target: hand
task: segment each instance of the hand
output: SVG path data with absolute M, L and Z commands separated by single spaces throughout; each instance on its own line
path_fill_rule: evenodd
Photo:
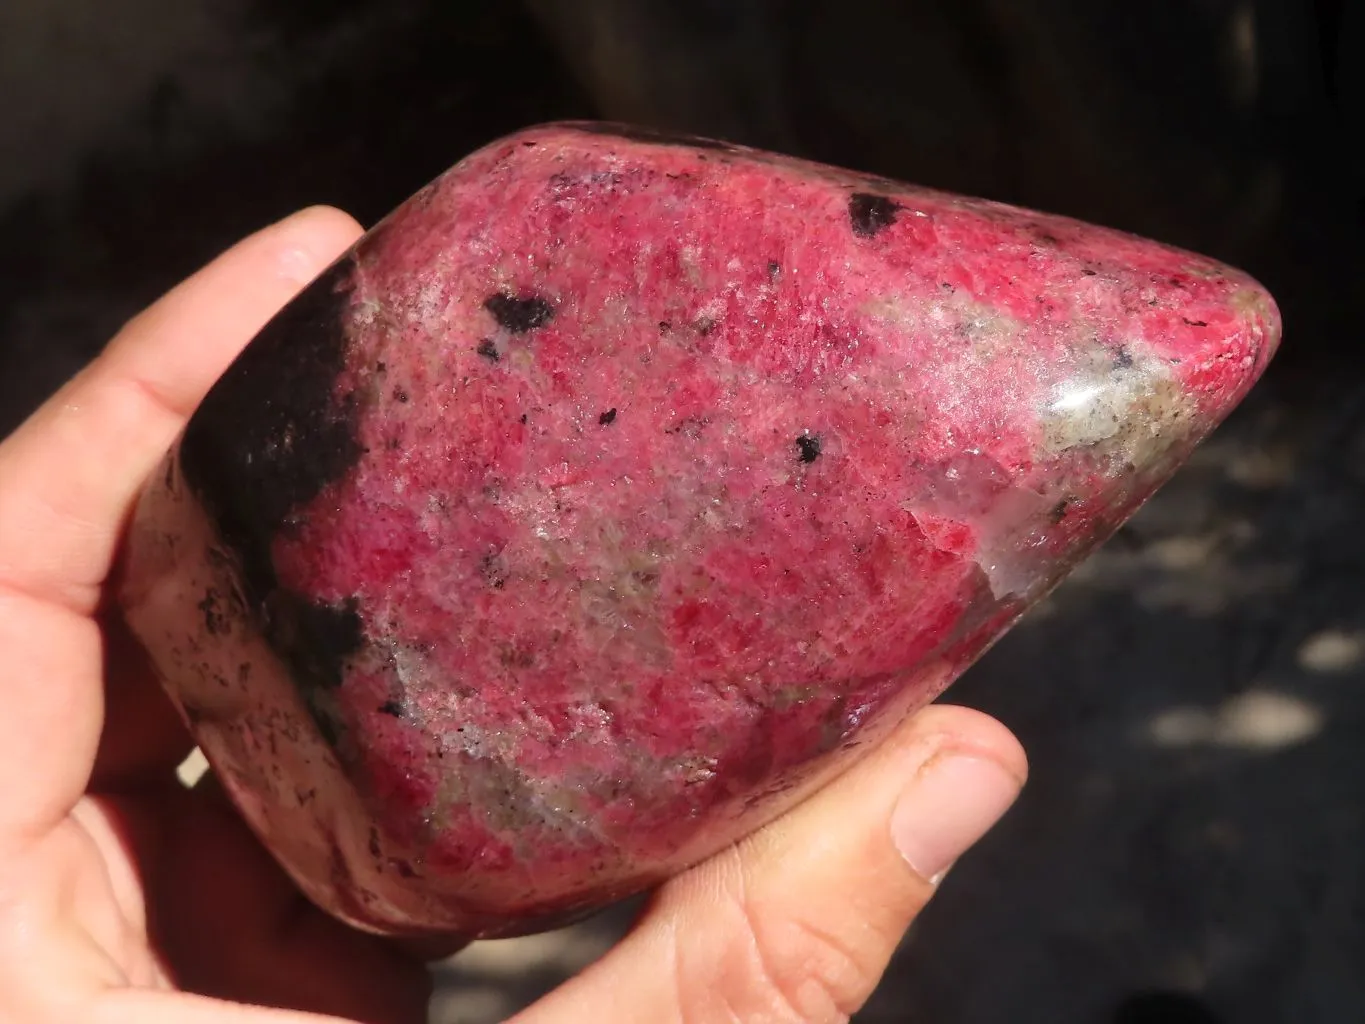
M 313 208 L 245 240 L 128 324 L 110 346 L 0 447 L 0 1021 L 33 1024 L 323 1024 L 322 1014 L 373 1024 L 423 1022 L 430 981 L 422 964 L 396 947 L 339 925 L 305 902 L 211 786 L 184 789 L 174 772 L 193 744 L 132 642 L 110 613 L 105 590 L 135 496 L 201 397 L 258 327 L 361 233 L 354 221 L 337 211 Z M 631 934 L 605 958 L 516 1018 L 522 1024 L 639 1021 L 845 1021 L 871 992 L 904 930 L 932 894 L 938 878 L 1011 804 L 1026 773 L 1023 752 L 1003 726 L 966 709 L 934 706 L 903 725 L 892 739 L 812 800 L 752 837 L 663 887 Z

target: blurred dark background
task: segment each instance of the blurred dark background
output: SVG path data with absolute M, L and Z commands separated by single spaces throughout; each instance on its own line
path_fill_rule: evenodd
M 301 205 L 332 202 L 370 223 L 464 153 L 502 133 L 556 117 L 608 117 L 721 136 L 921 183 L 1076 215 L 1203 251 L 1250 269 L 1278 296 L 1287 322 L 1282 354 L 1252 398 L 1140 516 L 953 689 L 951 699 L 987 709 L 1019 732 L 1031 751 L 1035 776 L 1017 811 L 952 875 L 859 1022 L 1297 1023 L 1365 1021 L 1365 207 L 1365 4 L 1344 0 L 486 0 L 0 0 L 0 434 L 13 426 L 136 310 L 232 240 Z M 501 1018 L 599 953 L 623 924 L 619 912 L 559 934 L 477 947 L 442 969 L 435 1021 L 480 1024 Z

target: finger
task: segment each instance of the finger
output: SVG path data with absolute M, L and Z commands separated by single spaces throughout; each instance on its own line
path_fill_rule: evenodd
M 94 622 L 76 612 L 0 586 L 0 697 L 4 709 L 0 716 L 0 850 L 20 846 L 44 836 L 70 812 L 85 789 L 98 741 L 103 710 L 103 693 L 100 675 L 101 638 Z
M 1026 773 L 1025 757 L 1013 735 L 993 720 L 963 708 L 935 706 L 920 714 L 873 754 L 781 820 L 666 885 L 634 931 L 605 958 L 515 1019 L 518 1024 L 558 1024 L 589 1019 L 602 1024 L 640 1020 L 702 1024 L 755 1020 L 809 1024 L 846 1021 L 868 998 L 907 928 L 931 896 L 940 877 L 1013 803 Z
M 423 1024 L 432 981 L 424 965 L 376 937 L 346 927 L 310 904 L 245 826 L 211 775 L 192 792 L 181 792 L 174 805 L 164 804 L 163 846 L 143 862 L 155 866 L 155 875 L 148 871 L 149 936 L 180 985 L 197 993 L 249 1003 L 343 1016 L 367 1024 Z
M 156 682 L 140 648 L 117 620 L 102 624 L 71 609 L 0 586 L 0 692 L 6 711 L 0 715 L 0 849 L 39 839 L 67 815 L 86 791 L 106 792 L 125 790 L 149 783 L 175 784 L 174 770 L 192 745 L 172 705 Z
M 137 642 L 120 616 L 111 609 L 100 616 L 103 646 L 105 713 L 96 759 L 87 788 L 94 793 L 130 792 L 144 787 L 172 784 L 176 771 L 195 746 L 192 737 L 159 679 L 143 647 Z
M 124 517 L 137 492 L 203 395 L 245 344 L 277 310 L 357 237 L 361 229 L 349 216 L 323 207 L 298 213 L 238 244 L 126 325 L 106 349 L 0 446 L 0 584 L 86 613 L 95 607 Z
M 358 1024 L 347 1019 L 292 1011 L 272 1009 L 198 996 L 133 989 L 121 989 L 103 993 L 83 1019 L 90 1024 Z

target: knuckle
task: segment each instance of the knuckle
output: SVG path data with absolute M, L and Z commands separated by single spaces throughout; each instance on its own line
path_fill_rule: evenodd
M 774 1002 L 789 1010 L 791 1020 L 806 1024 L 845 1024 L 870 994 L 877 979 L 866 970 L 857 954 L 833 934 L 797 917 L 781 921 L 768 920 L 751 909 L 747 914 L 756 962 L 755 982 L 772 993 Z
M 743 860 L 737 855 L 718 867 L 721 873 L 712 890 L 716 897 L 708 909 L 712 922 L 724 927 L 707 930 L 704 949 L 679 950 L 674 967 L 685 1024 L 732 1022 L 775 1024 L 846 1024 L 872 993 L 896 940 L 883 935 L 872 923 L 853 914 L 845 927 L 817 922 L 804 915 L 801 900 L 770 901 L 755 895 L 757 887 L 746 884 Z

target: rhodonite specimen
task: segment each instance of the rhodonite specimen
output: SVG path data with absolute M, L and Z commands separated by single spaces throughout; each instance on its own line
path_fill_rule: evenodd
M 379 933 L 484 936 L 543 929 L 652 884 L 756 828 L 829 778 L 906 714 L 935 697 L 1028 607 L 1131 514 L 1241 398 L 1271 357 L 1281 329 L 1272 299 L 1246 275 L 1198 256 L 1093 226 L 715 143 L 587 123 L 533 128 L 471 155 L 384 220 L 267 327 L 212 390 L 141 501 L 131 532 L 122 597 L 127 617 L 238 807 L 307 894 L 338 917 Z

